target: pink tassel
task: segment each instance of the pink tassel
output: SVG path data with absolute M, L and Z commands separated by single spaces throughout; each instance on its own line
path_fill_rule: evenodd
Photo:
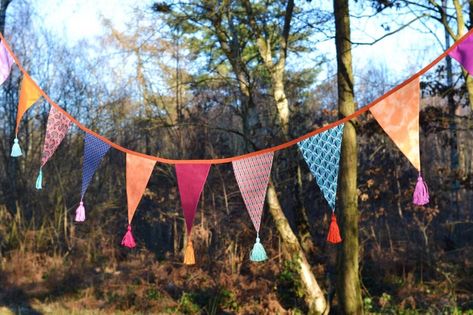
M 131 229 L 131 225 L 128 225 L 126 234 L 124 236 L 122 240 L 121 245 L 122 245 L 129 248 L 134 248 L 136 245 Z
M 81 201 L 78 208 L 77 207 L 76 212 L 75 221 L 78 222 L 84 222 L 85 220 L 85 209 L 82 201 Z
M 331 222 L 330 224 L 329 231 L 327 238 L 327 241 L 333 244 L 337 244 L 342 242 L 339 229 L 336 218 L 336 217 L 333 211 L 332 213 Z
M 429 197 L 428 186 L 419 173 L 419 175 L 415 189 L 413 197 L 413 202 L 415 205 L 419 205 L 421 206 L 429 203 Z

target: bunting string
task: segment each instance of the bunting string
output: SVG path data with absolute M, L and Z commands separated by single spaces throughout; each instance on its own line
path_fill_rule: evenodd
M 167 164 L 221 164 L 228 163 L 239 160 L 285 149 L 313 136 L 347 122 L 363 114 L 369 110 L 374 106 L 391 95 L 417 79 L 424 74 L 452 52 L 473 33 L 472 28 L 449 48 L 427 65 L 409 78 L 386 93 L 353 113 L 331 123 L 307 133 L 297 138 L 275 146 L 245 154 L 226 158 L 208 159 L 183 160 L 169 159 L 157 156 L 153 156 L 128 149 L 118 144 L 113 142 L 108 139 L 89 129 L 68 113 L 52 100 L 47 93 L 42 90 L 23 67 L 2 34 L 0 32 L 0 39 L 22 73 L 27 79 L 31 80 L 35 87 L 48 103 L 68 118 L 79 128 L 85 132 L 92 135 L 106 143 L 117 150 L 121 151 L 128 154 Z

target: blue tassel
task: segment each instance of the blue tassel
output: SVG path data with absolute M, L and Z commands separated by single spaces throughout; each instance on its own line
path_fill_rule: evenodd
M 42 172 L 42 168 L 40 168 L 38 176 L 36 182 L 36 189 L 41 190 L 42 188 L 42 176 L 43 178 Z
M 266 260 L 267 260 L 267 255 L 263 246 L 260 242 L 259 234 L 256 239 L 256 242 L 253 247 L 250 254 L 250 260 L 254 262 L 260 262 Z
M 18 157 L 22 156 L 22 152 L 20 146 L 19 147 L 19 142 L 17 138 L 14 139 L 14 144 L 13 144 L 11 153 L 11 157 Z

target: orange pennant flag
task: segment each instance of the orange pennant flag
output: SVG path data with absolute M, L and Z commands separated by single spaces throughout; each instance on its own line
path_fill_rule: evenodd
M 390 137 L 417 170 L 420 172 L 419 130 L 420 91 L 420 80 L 417 78 L 407 85 L 400 89 L 381 101 L 370 109 L 371 112 L 379 124 Z
M 135 155 L 130 154 L 126 154 L 126 180 L 127 190 L 128 212 L 128 221 L 130 225 L 132 220 L 132 219 L 139 203 L 145 190 L 155 165 L 156 161 L 145 158 Z
M 25 75 L 23 79 L 21 84 L 19 100 L 18 107 L 16 127 L 16 134 L 18 134 L 19 125 L 22 118 L 25 112 L 39 99 L 41 95 L 41 91 L 29 75 Z

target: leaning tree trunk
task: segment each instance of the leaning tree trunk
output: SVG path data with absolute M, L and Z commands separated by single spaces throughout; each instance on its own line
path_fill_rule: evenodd
M 345 124 L 340 165 L 339 194 L 339 213 L 340 225 L 343 241 L 340 246 L 337 257 L 337 267 L 338 271 L 337 282 L 337 293 L 342 314 L 363 314 L 358 265 L 359 261 L 358 222 L 359 214 L 357 204 L 357 142 L 354 121 Z M 336 33 L 337 67 L 338 97 L 339 114 L 343 117 L 355 112 L 352 64 L 350 33 L 349 0 L 334 0 L 334 6 Z
M 304 289 L 304 299 L 309 310 L 308 314 L 326 314 L 328 311 L 328 306 L 323 292 L 319 286 L 297 238 L 290 226 L 286 218 L 280 205 L 274 184 L 270 181 L 268 188 L 267 199 L 270 213 L 283 242 L 283 250 L 285 258 L 297 262 L 297 271 Z

